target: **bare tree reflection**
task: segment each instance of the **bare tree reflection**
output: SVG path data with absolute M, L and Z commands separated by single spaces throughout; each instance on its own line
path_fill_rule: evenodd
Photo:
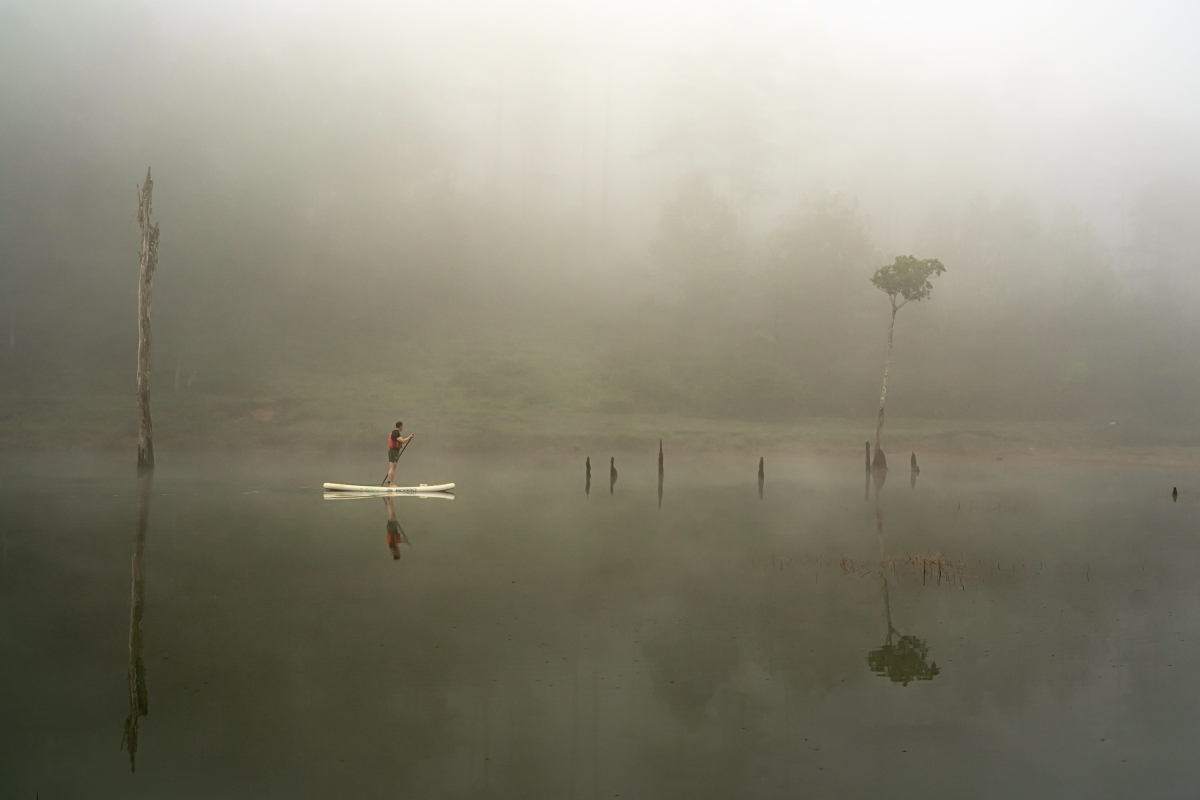
M 148 696 L 143 655 L 143 631 L 142 627 L 144 607 L 145 554 L 152 483 L 152 471 L 142 471 L 138 479 L 138 505 L 132 561 L 131 611 L 129 633 L 129 653 L 130 657 L 128 671 L 129 713 L 125 721 L 122 745 L 129 752 L 131 771 L 136 771 L 136 759 L 139 719 L 148 714 Z

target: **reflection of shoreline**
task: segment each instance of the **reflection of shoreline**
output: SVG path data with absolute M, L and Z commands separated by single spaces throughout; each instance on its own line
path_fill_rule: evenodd
M 148 695 L 143 657 L 143 631 L 145 564 L 145 553 L 152 482 L 152 473 L 147 472 L 138 477 L 138 508 L 132 560 L 131 605 L 129 636 L 129 647 L 130 657 L 128 669 L 129 713 L 125 722 L 122 744 L 129 751 L 131 771 L 136 771 L 136 757 L 139 721 L 141 717 L 148 715 Z

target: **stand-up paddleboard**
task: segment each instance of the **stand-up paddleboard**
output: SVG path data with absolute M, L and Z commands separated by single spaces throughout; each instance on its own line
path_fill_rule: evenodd
M 455 495 L 448 492 L 412 492 L 398 493 L 394 492 L 383 494 L 377 492 L 369 493 L 350 491 L 325 491 L 323 497 L 328 500 L 377 499 L 381 497 L 400 497 L 424 499 L 438 499 L 455 500 Z
M 430 485 L 422 484 L 418 486 L 400 487 L 353 485 L 327 482 L 323 484 L 324 490 L 332 492 L 351 492 L 378 495 L 401 494 L 424 494 L 444 492 L 449 492 L 455 488 L 455 484 L 451 483 L 436 485 Z

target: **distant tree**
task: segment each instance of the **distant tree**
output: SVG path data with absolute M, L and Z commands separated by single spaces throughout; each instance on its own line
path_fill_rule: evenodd
M 766 253 L 770 270 L 769 300 L 771 332 L 777 347 L 782 346 L 796 358 L 807 361 L 810 375 L 823 363 L 834 363 L 833 354 L 843 350 L 861 300 L 859 269 L 877 259 L 867 224 L 853 202 L 839 195 L 822 195 L 799 207 L 770 235 Z
M 881 450 L 880 443 L 881 431 L 884 421 L 884 409 L 892 349 L 895 320 L 898 310 L 911 301 L 920 301 L 929 297 L 932 287 L 931 278 L 942 274 L 946 270 L 938 259 L 918 259 L 909 255 L 896 257 L 894 263 L 879 268 L 871 279 L 873 284 L 888 295 L 891 306 L 891 316 L 876 433 L 874 467 L 886 469 L 886 459 Z
M 726 199 L 718 194 L 704 175 L 698 174 L 686 179 L 674 196 L 662 205 L 658 235 L 651 245 L 651 251 L 666 272 L 681 283 L 685 299 L 695 310 L 705 310 L 726 300 L 732 288 L 732 277 L 741 260 L 744 244 L 738 229 L 737 218 Z

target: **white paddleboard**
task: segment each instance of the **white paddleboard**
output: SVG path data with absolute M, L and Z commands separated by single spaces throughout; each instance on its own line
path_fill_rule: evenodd
M 424 494 L 442 492 L 449 492 L 455 488 L 455 484 L 451 483 L 436 485 L 425 485 L 400 487 L 352 485 L 328 482 L 323 484 L 324 490 L 334 492 L 352 492 L 364 494 Z
M 399 497 L 425 499 L 440 499 L 455 500 L 455 495 L 448 492 L 411 492 L 399 493 L 395 492 L 389 493 L 368 493 L 349 491 L 325 491 L 323 497 L 328 500 L 377 499 L 381 497 Z

